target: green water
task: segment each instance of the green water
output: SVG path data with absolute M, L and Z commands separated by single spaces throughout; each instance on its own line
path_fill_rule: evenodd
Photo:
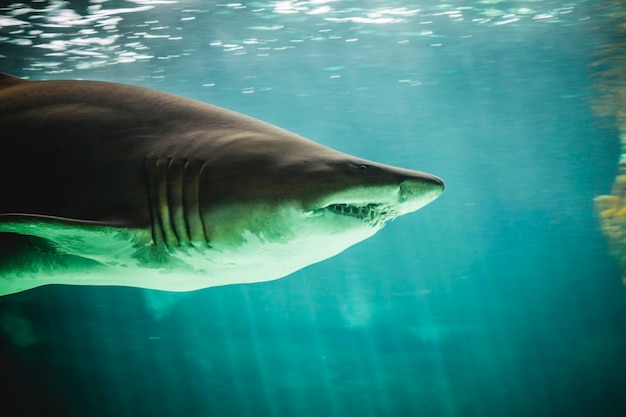
M 626 415 L 626 291 L 593 215 L 593 197 L 610 192 L 620 147 L 615 122 L 592 113 L 594 63 L 599 46 L 611 42 L 608 2 L 576 1 L 309 1 L 223 3 L 184 1 L 37 2 L 0 8 L 0 70 L 31 79 L 71 78 L 108 80 L 142 85 L 208 102 L 260 118 L 347 153 L 389 164 L 431 172 L 446 180 L 446 193 L 428 207 L 392 222 L 376 236 L 331 259 L 274 282 L 216 288 L 178 295 L 129 288 L 49 286 L 0 299 L 2 402 L 12 416 L 116 417 L 215 416 L 410 416 L 507 417 L 518 416 L 617 417 Z M 20 139 L 0 133 L 0 142 Z M 23 158 L 28 165 L 28 155 L 0 155 Z

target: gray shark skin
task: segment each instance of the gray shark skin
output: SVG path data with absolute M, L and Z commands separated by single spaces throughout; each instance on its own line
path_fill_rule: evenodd
M 433 175 L 379 164 L 344 154 L 263 122 L 221 108 L 149 89 L 116 83 L 92 81 L 29 81 L 0 73 L 0 184 L 0 296 L 48 284 L 119 285 L 183 292 L 212 286 L 273 280 L 330 257 L 378 232 L 391 219 L 423 207 L 443 193 L 444 182 Z

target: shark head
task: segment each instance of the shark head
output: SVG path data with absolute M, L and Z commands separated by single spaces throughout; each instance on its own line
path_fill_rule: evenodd
M 214 155 L 202 171 L 200 183 L 200 210 L 208 241 L 213 250 L 224 254 L 225 262 L 240 265 L 248 262 L 257 269 L 256 277 L 260 276 L 258 265 L 265 262 L 269 276 L 286 275 L 307 265 L 324 260 L 373 235 L 395 218 L 416 211 L 438 197 L 444 191 L 444 182 L 437 177 L 426 173 L 384 165 L 351 156 L 298 137 L 286 134 L 278 140 L 261 135 L 254 138 L 255 146 L 246 148 L 245 152 L 236 143 L 240 138 L 225 143 L 222 149 L 216 149 Z M 230 161 L 231 167 L 220 166 L 221 161 Z M 236 155 L 228 155 L 236 149 Z

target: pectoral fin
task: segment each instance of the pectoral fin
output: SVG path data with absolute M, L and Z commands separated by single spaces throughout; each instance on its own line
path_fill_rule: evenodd
M 11 233 L 43 239 L 58 252 L 66 254 L 94 260 L 103 263 L 108 263 L 115 259 L 127 257 L 130 253 L 134 253 L 137 247 L 149 244 L 149 233 L 141 229 L 127 228 L 111 223 L 70 219 L 48 216 L 24 214 L 7 214 L 0 216 L 0 233 Z

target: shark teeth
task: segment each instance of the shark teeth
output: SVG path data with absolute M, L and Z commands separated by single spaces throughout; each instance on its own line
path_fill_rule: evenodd
M 396 210 L 389 206 L 381 204 L 372 203 L 368 204 L 332 204 L 323 208 L 336 214 L 350 216 L 364 221 L 368 223 L 372 226 L 382 226 L 386 222 L 398 216 L 397 215 Z

